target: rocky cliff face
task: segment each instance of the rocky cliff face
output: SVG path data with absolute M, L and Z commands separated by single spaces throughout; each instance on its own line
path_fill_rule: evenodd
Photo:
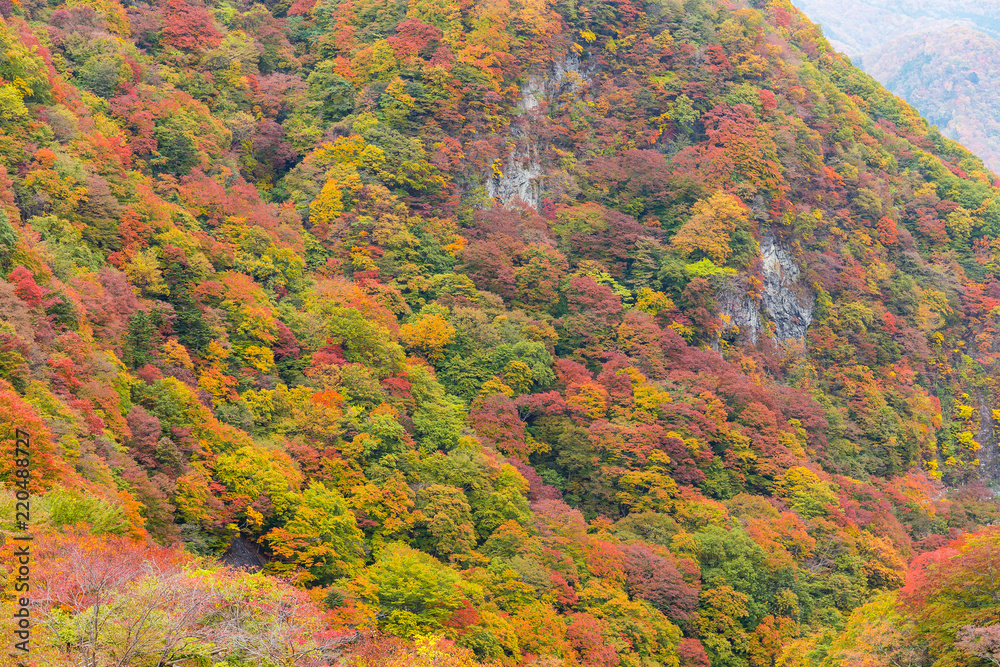
M 579 88 L 588 78 L 578 57 L 572 56 L 554 64 L 552 69 L 540 75 L 531 76 L 522 88 L 522 111 L 514 121 L 511 134 L 517 142 L 516 146 L 498 168 L 499 172 L 485 182 L 488 195 L 505 207 L 519 201 L 538 210 L 542 197 L 542 181 L 543 171 L 540 158 L 540 147 L 533 139 L 532 124 L 539 114 L 544 112 L 546 98 Z
M 737 275 L 717 292 L 717 304 L 720 316 L 724 323 L 724 329 L 731 331 L 735 330 L 751 344 L 756 344 L 759 340 L 760 333 L 763 328 L 763 321 L 761 315 L 760 301 L 752 296 L 747 275 Z
M 540 179 L 542 172 L 537 145 L 530 141 L 526 149 L 513 151 L 502 168 L 501 173 L 487 180 L 486 186 L 489 196 L 507 207 L 519 200 L 537 210 L 541 200 L 541 186 Z
M 758 296 L 752 294 L 747 276 L 738 276 L 720 291 L 718 298 L 719 310 L 728 327 L 737 327 L 740 333 L 752 344 L 757 344 L 767 321 L 773 322 L 773 339 L 780 344 L 791 340 L 804 343 L 806 331 L 812 320 L 815 297 L 801 279 L 801 272 L 789 250 L 769 230 L 765 230 L 760 241 L 763 284 Z
M 993 483 L 1000 481 L 1000 444 L 998 444 L 995 424 L 986 391 L 980 390 L 976 395 L 979 418 L 979 429 L 974 439 L 981 445 L 978 455 L 980 461 L 979 476 L 984 482 Z
M 762 299 L 764 308 L 774 325 L 774 338 L 780 343 L 791 339 L 804 342 L 806 330 L 811 322 L 815 299 L 811 292 L 800 280 L 801 273 L 790 252 L 782 246 L 776 237 L 768 231 L 761 236 L 761 253 L 763 264 L 764 286 Z

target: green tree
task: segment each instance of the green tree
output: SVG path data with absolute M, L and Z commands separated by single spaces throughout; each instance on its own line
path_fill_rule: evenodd
M 0 208 L 0 274 L 7 276 L 12 267 L 12 256 L 17 243 L 18 237 L 17 233 L 10 223 L 6 211 Z
M 306 570 L 308 575 L 300 579 L 305 582 L 323 585 L 353 573 L 364 561 L 364 535 L 357 526 L 355 517 L 340 494 L 317 482 L 312 482 L 302 497 L 301 503 L 295 507 L 293 518 L 283 526 L 271 530 L 266 537 L 268 543 L 277 555 L 287 563 Z
M 398 636 L 409 637 L 439 630 L 452 613 L 464 606 L 465 596 L 462 590 L 462 581 L 458 574 L 432 557 L 403 544 L 396 543 L 388 546 L 378 557 L 366 578 L 373 592 L 371 602 L 379 607 L 384 614 L 381 624 L 385 630 Z
M 466 553 L 476 546 L 476 537 L 472 524 L 471 509 L 464 493 L 459 488 L 434 484 L 419 492 L 417 505 L 425 518 L 425 523 L 428 534 L 426 541 L 428 548 L 440 556 L 447 556 L 460 553 Z
M 745 667 L 748 663 L 745 657 L 745 653 L 750 644 L 750 636 L 743 626 L 748 614 L 747 605 L 750 599 L 727 585 L 703 591 L 698 619 L 696 623 L 702 641 L 710 656 L 713 667 Z
M 768 604 L 775 594 L 775 571 L 766 565 L 766 555 L 763 549 L 738 527 L 728 530 L 715 525 L 710 525 L 695 535 L 702 575 L 706 588 L 730 587 L 746 596 L 746 628 L 753 628 L 766 613 Z
M 224 497 L 230 505 L 233 518 L 243 518 L 251 530 L 261 529 L 273 519 L 281 520 L 289 517 L 300 501 L 298 490 L 302 477 L 286 453 L 252 446 L 246 446 L 220 456 L 217 461 L 215 475 L 219 482 L 225 486 L 227 491 Z
M 814 473 L 805 467 L 799 466 L 789 469 L 779 477 L 775 486 L 775 495 L 786 500 L 794 511 L 805 519 L 827 515 L 827 507 L 838 506 L 839 502 L 830 482 L 822 480 Z

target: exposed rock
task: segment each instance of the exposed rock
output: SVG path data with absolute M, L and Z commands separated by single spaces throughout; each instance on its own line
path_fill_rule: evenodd
M 543 174 L 536 145 L 531 141 L 526 151 L 516 151 L 510 155 L 502 170 L 502 175 L 489 179 L 486 184 L 487 191 L 490 197 L 500 201 L 505 206 L 519 199 L 537 210 L 541 200 L 541 185 L 538 178 Z
M 256 549 L 241 538 L 237 537 L 233 539 L 221 560 L 225 564 L 236 569 L 240 569 L 251 572 L 260 572 L 266 564 L 266 559 L 258 553 Z
M 540 111 L 543 102 L 546 98 L 568 90 L 576 90 L 587 78 L 579 58 L 571 56 L 554 64 L 551 70 L 542 75 L 532 75 L 522 88 L 522 112 L 519 116 L 512 131 L 513 136 L 520 139 L 523 146 L 511 152 L 500 168 L 499 174 L 487 179 L 486 188 L 489 196 L 505 207 L 518 200 L 538 210 L 542 197 L 542 178 L 543 172 L 540 159 L 540 149 L 533 139 L 532 125 Z
M 769 230 L 764 232 L 760 243 L 764 278 L 763 305 L 771 320 L 775 324 L 774 337 L 780 343 L 792 339 L 804 343 L 806 331 L 812 320 L 815 297 L 800 281 L 801 273 L 790 252 L 784 248 Z
M 727 328 L 736 327 L 749 343 L 756 345 L 767 320 L 773 322 L 774 340 L 780 344 L 792 340 L 804 343 L 806 330 L 811 322 L 815 297 L 800 279 L 801 273 L 792 255 L 770 231 L 765 229 L 760 242 L 763 280 L 763 287 L 759 297 L 752 296 L 747 281 L 747 276 L 736 276 L 720 289 L 717 295 L 717 306 Z M 766 320 L 761 314 L 766 313 Z
M 724 328 L 729 329 L 736 328 L 739 332 L 749 343 L 754 344 L 758 342 L 763 323 L 760 312 L 760 302 L 750 296 L 750 292 L 747 282 L 747 276 L 741 275 L 734 277 L 718 290 L 716 299 L 719 312 L 724 322 Z
M 525 113 L 530 113 L 538 108 L 545 97 L 562 92 L 566 89 L 573 91 L 577 90 L 589 77 L 584 70 L 580 59 L 576 55 L 571 55 L 553 64 L 552 70 L 543 75 L 533 75 L 529 77 L 527 82 L 522 88 L 522 107 Z

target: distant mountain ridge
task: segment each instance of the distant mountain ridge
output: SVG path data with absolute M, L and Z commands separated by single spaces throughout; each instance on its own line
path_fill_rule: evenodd
M 959 25 L 976 29 L 995 38 L 1000 38 L 1000 4 L 979 3 L 956 0 L 939 2 L 931 0 L 799 0 L 795 5 L 820 26 L 833 47 L 853 58 L 878 48 L 897 38 L 922 32 L 941 31 Z
M 854 62 L 893 92 L 911 103 L 947 136 L 958 141 L 980 156 L 993 171 L 1000 170 L 1000 125 L 997 121 L 1000 106 L 998 70 L 1000 63 L 1000 3 L 975 3 L 958 0 L 949 1 L 851 0 L 836 2 L 829 0 L 802 0 L 796 5 L 821 26 L 832 46 L 851 57 Z

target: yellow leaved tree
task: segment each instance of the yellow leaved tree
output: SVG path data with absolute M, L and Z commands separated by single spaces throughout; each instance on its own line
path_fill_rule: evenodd
M 456 329 L 439 313 L 429 314 L 425 313 L 412 322 L 402 325 L 399 330 L 399 338 L 408 348 L 416 351 L 432 361 L 440 359 L 443 355 L 443 350 L 453 339 Z
M 677 232 L 671 242 L 674 247 L 688 255 L 699 253 L 705 256 L 718 265 L 724 265 L 729 259 L 733 252 L 730 244 L 733 234 L 739 229 L 747 227 L 749 223 L 748 210 L 740 199 L 730 194 L 719 192 L 706 199 L 698 201 L 693 207 L 693 215 Z

